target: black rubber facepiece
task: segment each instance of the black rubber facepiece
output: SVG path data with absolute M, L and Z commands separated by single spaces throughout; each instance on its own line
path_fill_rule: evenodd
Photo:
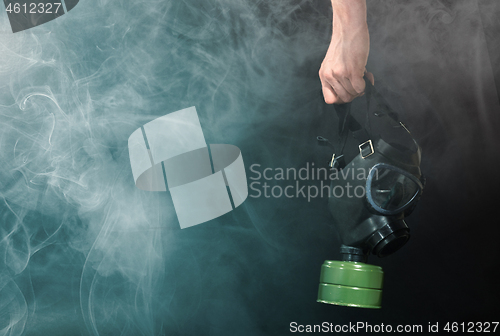
M 339 119 L 339 138 L 330 167 L 339 178 L 333 180 L 330 187 L 329 208 L 333 217 L 333 221 L 342 242 L 341 252 L 343 260 L 365 262 L 369 254 L 385 257 L 395 252 L 405 245 L 410 236 L 410 231 L 404 219 L 413 210 L 423 191 L 425 183 L 420 170 L 421 149 L 403 123 L 399 121 L 398 116 L 370 83 L 366 80 L 366 101 L 357 100 L 355 109 L 351 103 L 334 106 Z

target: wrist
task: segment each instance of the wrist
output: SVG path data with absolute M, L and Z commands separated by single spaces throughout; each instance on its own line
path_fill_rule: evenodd
M 331 0 L 333 13 L 333 29 L 337 31 L 340 29 L 345 32 L 348 32 L 354 30 L 364 29 L 368 30 L 367 21 L 367 17 L 366 0 Z

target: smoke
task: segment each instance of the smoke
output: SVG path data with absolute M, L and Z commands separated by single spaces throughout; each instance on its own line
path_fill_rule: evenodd
M 425 149 L 424 159 L 432 157 L 432 165 L 428 168 L 436 179 L 444 182 L 436 185 L 448 189 L 448 185 L 459 186 L 450 180 L 454 178 L 468 180 L 470 194 L 481 195 L 478 187 L 485 175 L 476 174 L 478 165 L 483 166 L 489 171 L 490 162 L 498 160 L 490 155 L 496 152 L 497 133 L 495 129 L 500 125 L 498 114 L 500 108 L 490 55 L 497 56 L 496 41 L 486 39 L 483 21 L 484 15 L 479 9 L 487 3 L 472 1 L 444 1 L 369 1 L 369 20 L 372 45 L 369 66 L 386 82 L 395 102 L 404 103 L 399 109 L 413 131 L 418 134 L 419 142 Z M 481 148 L 489 152 L 486 157 L 478 152 Z M 489 3 L 490 12 L 497 7 Z M 483 172 L 494 177 L 494 171 Z M 463 161 L 464 157 L 475 159 Z M 440 171 L 432 171 L 438 167 Z M 465 194 L 456 190 L 457 194 Z
M 320 167 L 330 157 L 315 146 L 315 135 L 336 136 L 329 122 L 333 112 L 323 104 L 317 72 L 328 45 L 331 23 L 329 4 L 303 0 L 272 1 L 226 0 L 142 1 L 81 1 L 72 11 L 44 25 L 12 35 L 5 13 L 0 23 L 0 335 L 50 335 L 282 334 L 292 319 L 331 319 L 331 312 L 314 305 L 319 265 L 336 247 L 324 200 L 248 199 L 240 208 L 216 220 L 181 231 L 168 193 L 144 192 L 135 188 L 128 158 L 127 139 L 134 130 L 159 116 L 195 105 L 208 143 L 229 143 L 241 148 L 246 167 L 256 162 L 264 167 L 302 167 L 315 160 Z M 402 102 L 400 110 L 432 160 L 424 164 L 431 181 L 444 180 L 434 188 L 442 191 L 453 178 L 433 166 L 451 171 L 464 150 L 469 156 L 475 147 L 459 135 L 481 133 L 480 145 L 491 139 L 495 123 L 488 108 L 499 104 L 489 86 L 494 88 L 476 1 L 383 1 L 368 1 L 372 46 L 369 71 L 386 84 L 390 103 Z M 337 315 L 338 322 L 349 320 L 349 314 Z
M 197 106 L 207 139 L 211 142 L 263 146 L 266 141 L 253 136 L 282 120 L 288 107 L 296 101 L 297 70 L 325 51 L 320 36 L 311 40 L 322 20 L 311 20 L 310 0 L 271 3 L 244 1 L 191 1 L 115 2 L 82 2 L 68 14 L 47 24 L 15 34 L 8 34 L 7 21 L 2 21 L 3 32 L 0 36 L 0 128 L 1 243 L 0 252 L 2 258 L 0 335 L 9 335 L 54 333 L 55 328 L 66 334 L 85 333 L 95 334 L 150 335 L 185 332 L 191 327 L 187 321 L 209 294 L 202 294 L 199 275 L 209 271 L 199 265 L 213 259 L 221 262 L 213 267 L 237 287 L 240 275 L 233 275 L 241 261 L 236 262 L 227 249 L 243 252 L 226 240 L 227 247 L 218 250 L 213 246 L 218 238 L 203 228 L 195 228 L 198 232 L 180 232 L 169 194 L 143 192 L 134 186 L 128 160 L 127 139 L 134 130 L 156 117 L 193 105 Z M 229 299 L 231 292 L 213 298 L 214 311 L 206 319 L 221 319 L 221 312 L 231 308 L 240 312 L 235 320 L 256 331 L 256 327 L 243 301 Z M 229 233 L 265 238 L 265 244 L 276 244 L 251 224 L 260 217 L 244 215 L 243 209 L 240 218 L 226 225 Z M 263 157 L 248 155 L 249 160 L 270 159 L 269 151 Z M 204 255 L 211 250 L 212 255 L 208 261 Z M 216 281 L 207 288 L 219 288 Z M 183 272 L 179 264 L 189 269 Z

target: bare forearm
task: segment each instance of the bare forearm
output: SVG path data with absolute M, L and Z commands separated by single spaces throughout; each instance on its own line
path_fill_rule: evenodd
M 332 33 L 336 33 L 343 32 L 347 29 L 368 29 L 367 24 L 367 13 L 366 0 L 331 0 L 333 15 Z
M 326 103 L 344 103 L 352 101 L 356 97 L 362 95 L 365 87 L 363 76 L 366 70 L 365 68 L 367 61 L 369 50 L 369 34 L 367 22 L 367 13 L 366 0 L 331 0 L 333 12 L 332 29 L 332 39 L 328 50 L 319 72 Z M 368 78 L 373 82 L 372 74 L 368 74 Z

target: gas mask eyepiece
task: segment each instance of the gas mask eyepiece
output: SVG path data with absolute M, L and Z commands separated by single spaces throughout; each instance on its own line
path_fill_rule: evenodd
M 413 175 L 404 170 L 392 165 L 384 163 L 377 163 L 371 168 L 366 181 L 366 197 L 369 204 L 373 210 L 382 215 L 397 215 L 413 205 L 423 190 L 423 186 L 420 180 Z
M 329 167 L 343 177 L 332 181 L 328 205 L 341 242 L 341 261 L 326 260 L 321 269 L 318 302 L 340 305 L 370 308 L 381 308 L 383 272 L 381 267 L 366 264 L 369 254 L 385 257 L 395 252 L 405 245 L 410 236 L 410 230 L 404 220 L 414 209 L 423 192 L 425 181 L 420 170 L 421 149 L 413 138 L 404 124 L 398 120 L 398 116 L 370 83 L 366 80 L 366 102 L 364 127 L 351 113 L 351 103 L 335 106 L 339 121 L 339 141 Z M 354 190 L 354 195 L 347 193 L 335 194 L 337 188 L 341 190 Z M 346 146 L 350 134 L 357 146 Z M 321 142 L 327 139 L 318 137 Z

